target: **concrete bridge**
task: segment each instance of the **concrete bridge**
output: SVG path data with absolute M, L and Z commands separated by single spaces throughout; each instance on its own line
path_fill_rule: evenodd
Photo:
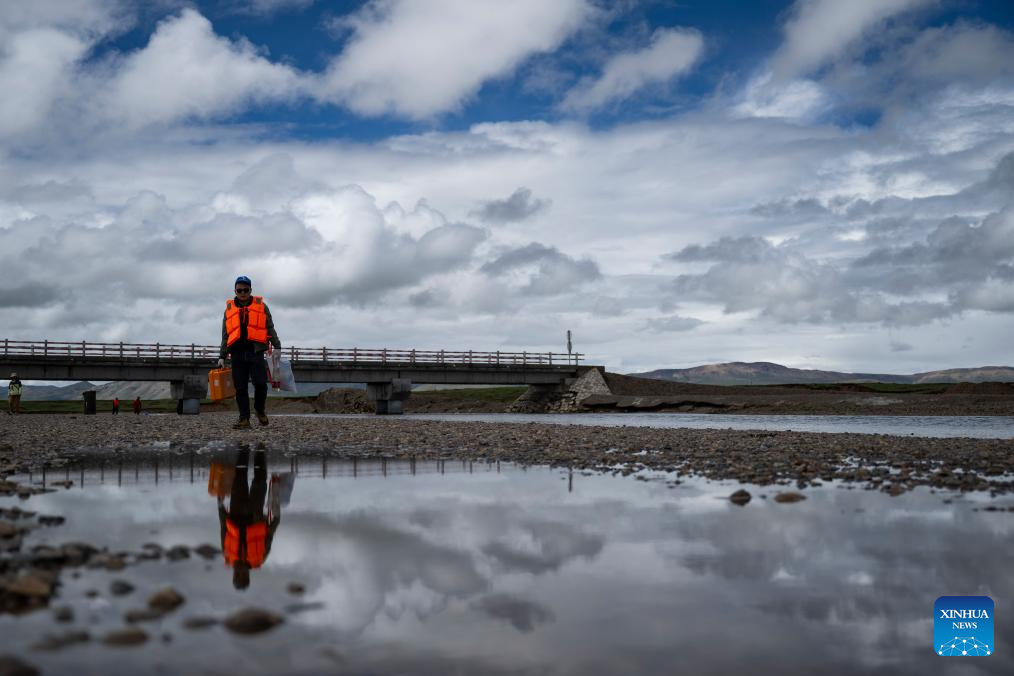
M 402 413 L 402 401 L 409 396 L 412 384 L 527 385 L 545 388 L 566 386 L 591 367 L 582 365 L 580 353 L 477 351 L 306 348 L 290 346 L 282 349 L 283 358 L 290 360 L 297 383 L 366 383 L 368 396 L 375 401 L 379 415 Z M 23 380 L 166 381 L 171 383 L 173 399 L 197 400 L 207 397 L 207 373 L 215 367 L 219 353 L 219 346 L 196 345 L 47 341 L 24 341 L 4 339 L 0 343 L 0 379 L 13 371 Z

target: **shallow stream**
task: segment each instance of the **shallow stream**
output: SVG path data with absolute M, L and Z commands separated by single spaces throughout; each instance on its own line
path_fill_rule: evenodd
M 754 430 L 880 434 L 903 436 L 991 438 L 1014 439 L 1014 416 L 887 416 L 865 415 L 766 415 L 624 412 L 619 413 L 541 414 L 411 414 L 403 416 L 390 416 L 390 420 L 405 419 L 489 422 L 537 423 L 600 426 L 619 426 L 672 428 Z M 367 417 L 358 414 L 341 417 Z
M 981 508 L 1014 506 L 1014 499 L 916 490 L 898 497 L 829 483 L 805 490 L 805 501 L 783 505 L 772 498 L 787 487 L 746 487 L 754 498 L 743 507 L 727 500 L 738 485 L 653 475 L 627 477 L 465 462 L 341 462 L 265 453 L 265 474 L 256 473 L 257 455 L 230 451 L 214 456 L 190 453 L 151 464 L 114 464 L 49 472 L 46 482 L 73 480 L 73 486 L 23 500 L 0 498 L 0 505 L 66 516 L 65 525 L 31 530 L 23 546 L 82 541 L 114 551 L 139 552 L 144 544 L 223 547 L 218 494 L 223 493 L 223 508 L 232 509 L 236 494 L 221 486 L 222 468 L 257 483 L 268 482 L 263 513 L 274 529 L 264 565 L 250 571 L 247 589 L 234 587 L 235 573 L 221 555 L 132 562 L 122 571 L 65 568 L 52 607 L 69 606 L 75 620 L 57 625 L 50 610 L 0 617 L 4 648 L 51 673 L 260 673 L 615 674 L 1014 673 L 1014 574 L 1014 513 Z M 933 603 L 941 595 L 990 595 L 996 603 L 997 645 L 992 656 L 959 662 L 933 653 Z M 167 585 L 184 595 L 184 605 L 159 619 L 139 624 L 151 637 L 140 647 L 108 647 L 99 640 L 106 632 L 124 627 L 124 614 Z M 285 621 L 262 635 L 236 636 L 221 626 L 184 629 L 187 617 L 221 618 L 242 607 L 266 608 Z M 56 651 L 31 649 L 43 636 L 84 629 L 94 638 Z M 110 592 L 112 580 L 128 581 L 135 590 L 119 597 Z M 222 462 L 210 484 L 211 462 Z M 288 589 L 293 582 L 306 589 L 297 595 Z

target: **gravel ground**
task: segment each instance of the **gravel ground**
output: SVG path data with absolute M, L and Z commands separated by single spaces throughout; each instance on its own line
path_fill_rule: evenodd
M 446 458 L 515 462 L 528 465 L 552 465 L 629 474 L 645 468 L 759 484 L 794 483 L 800 488 L 835 478 L 899 494 L 921 484 L 942 488 L 1007 493 L 1014 487 L 1014 442 L 1007 440 L 907 438 L 882 435 L 572 426 L 537 424 L 422 421 L 399 418 L 274 417 L 267 428 L 232 430 L 233 414 L 212 414 L 190 417 L 170 415 L 133 417 L 50 415 L 0 416 L 0 474 L 116 456 L 140 459 L 159 454 L 188 451 L 212 443 L 262 443 L 274 451 L 326 454 L 333 457 Z

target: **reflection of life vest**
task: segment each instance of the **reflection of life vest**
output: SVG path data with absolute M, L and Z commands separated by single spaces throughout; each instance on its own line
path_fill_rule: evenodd
M 244 549 L 246 554 L 244 558 L 251 568 L 258 568 L 263 564 L 265 557 L 265 543 L 268 530 L 266 522 L 258 522 L 248 525 L 245 530 L 246 538 L 245 544 L 241 542 L 241 530 L 231 519 L 227 519 L 226 526 L 226 534 L 223 553 L 227 564 L 231 566 L 241 560 L 241 549 Z
M 240 307 L 232 299 L 226 303 L 226 317 L 227 345 L 231 345 L 241 338 L 242 317 L 246 316 L 247 340 L 258 343 L 268 343 L 267 319 L 262 296 L 253 296 L 248 306 Z

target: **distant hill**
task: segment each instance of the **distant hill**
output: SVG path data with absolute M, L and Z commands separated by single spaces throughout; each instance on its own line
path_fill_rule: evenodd
M 627 374 L 632 376 L 677 382 L 716 385 L 755 385 L 840 383 L 851 382 L 920 383 L 987 382 L 992 381 L 1014 382 L 1014 368 L 1003 366 L 951 369 L 906 375 L 875 373 L 854 373 L 790 368 L 782 365 L 768 362 L 731 362 L 727 363 L 705 365 L 686 369 L 659 369 L 647 372 Z
M 913 374 L 911 382 L 916 383 L 989 382 L 1014 382 L 1014 368 L 1002 366 L 987 366 L 975 368 L 959 368 Z
M 64 386 L 44 385 L 24 385 L 22 395 L 23 400 L 80 400 L 82 392 L 96 388 L 95 384 L 85 381 Z M 5 386 L 0 389 L 0 395 L 5 401 L 7 397 L 7 387 Z

